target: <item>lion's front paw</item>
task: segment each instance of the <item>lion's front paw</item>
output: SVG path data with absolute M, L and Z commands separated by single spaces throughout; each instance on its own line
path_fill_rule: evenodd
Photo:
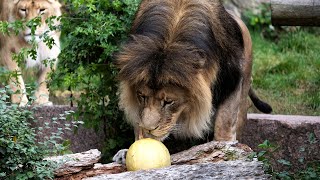
M 28 101 L 22 101 L 19 103 L 19 107 L 26 107 L 28 105 Z
M 114 156 L 112 160 L 115 162 L 125 165 L 126 163 L 126 156 L 128 149 L 122 149 L 118 151 Z
M 11 99 L 12 103 L 19 104 L 19 107 L 23 107 L 27 106 L 29 101 L 28 100 L 27 96 L 24 94 L 23 95 L 19 94 L 13 94 L 11 97 Z

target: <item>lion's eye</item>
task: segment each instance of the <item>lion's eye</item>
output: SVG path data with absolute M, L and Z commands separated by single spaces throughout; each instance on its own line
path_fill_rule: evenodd
M 139 101 L 145 103 L 145 102 L 147 98 L 148 97 L 144 95 L 140 92 L 137 92 L 137 94 Z
M 46 10 L 45 8 L 41 8 L 39 11 L 39 14 L 44 14 Z
M 19 9 L 20 13 L 24 13 L 22 14 L 26 13 L 27 10 L 25 8 L 21 8 Z
M 165 99 L 167 100 L 163 100 L 162 99 L 161 104 L 164 108 L 165 106 L 174 104 L 174 101 L 170 99 Z

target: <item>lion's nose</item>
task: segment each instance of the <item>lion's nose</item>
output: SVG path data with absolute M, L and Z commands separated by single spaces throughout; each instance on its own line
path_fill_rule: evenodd
M 141 126 L 146 129 L 150 130 L 154 130 L 158 125 L 160 120 L 160 115 L 157 109 L 156 108 L 148 107 L 143 110 L 141 117 Z

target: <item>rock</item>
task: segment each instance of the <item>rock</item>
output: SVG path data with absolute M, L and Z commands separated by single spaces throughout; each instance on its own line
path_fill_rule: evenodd
M 98 176 L 104 174 L 115 174 L 123 172 L 127 171 L 126 170 L 125 166 L 124 166 L 120 164 L 113 163 L 107 164 L 102 164 L 98 163 L 93 165 L 95 166 L 91 169 L 83 170 L 81 172 L 73 174 L 68 174 L 70 175 L 60 177 L 56 177 L 55 180 L 78 180 L 83 179 L 89 177 L 93 177 Z
M 71 174 L 77 173 L 85 169 L 91 169 L 94 165 L 96 163 L 100 160 L 101 156 L 101 152 L 96 149 L 93 149 L 88 151 L 80 153 L 64 155 L 62 156 L 49 157 L 44 159 L 44 160 L 57 162 L 56 163 L 58 164 L 58 168 L 54 171 L 55 176 L 65 176 Z
M 320 116 L 300 116 L 278 115 L 254 114 L 248 114 L 248 120 L 245 126 L 241 142 L 250 146 L 254 151 L 258 152 L 261 150 L 257 146 L 267 140 L 279 147 L 278 150 L 273 153 L 273 157 L 271 162 L 275 171 L 295 171 L 303 168 L 307 163 L 311 162 L 320 161 Z M 292 165 L 291 167 L 285 166 L 276 161 L 282 159 L 290 162 Z
M 252 153 L 253 152 L 249 146 L 235 142 L 223 142 L 211 141 L 211 142 L 196 146 L 184 151 L 171 155 L 171 163 L 176 165 L 181 164 L 190 164 L 210 162 L 232 161 L 233 160 L 246 160 L 248 155 Z
M 225 162 L 213 163 L 202 163 L 190 165 L 175 165 L 165 168 L 153 170 L 128 172 L 117 174 L 102 175 L 84 179 L 87 180 L 124 180 L 144 180 L 167 179 L 176 180 L 195 179 L 199 180 L 220 179 L 230 179 L 228 180 L 236 179 L 234 180 L 243 179 L 268 179 L 271 177 L 264 174 L 263 168 L 261 163 L 254 161 L 223 161 Z

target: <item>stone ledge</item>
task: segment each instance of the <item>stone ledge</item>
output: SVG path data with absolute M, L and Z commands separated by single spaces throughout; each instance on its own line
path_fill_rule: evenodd
M 317 124 L 319 124 L 320 122 L 320 116 L 308 116 L 290 115 L 278 115 L 260 114 L 248 114 L 248 119 L 250 120 L 255 119 L 264 120 L 279 121 L 285 123 L 287 123 L 293 125 L 300 125 L 304 123 Z
M 267 140 L 280 147 L 273 155 L 274 161 L 272 161 L 274 169 L 279 171 L 284 170 L 294 171 L 300 169 L 309 162 L 320 161 L 320 116 L 303 116 L 281 115 L 250 114 L 248 114 L 248 120 L 244 128 L 243 136 L 241 142 L 250 146 L 255 151 L 261 151 L 257 146 Z M 286 167 L 275 161 L 282 159 L 287 160 L 292 163 L 292 167 Z
M 195 179 L 199 180 L 220 179 L 238 180 L 239 179 L 258 179 L 262 180 L 266 179 L 270 179 L 270 176 L 264 174 L 262 164 L 257 162 L 235 161 L 226 161 L 228 162 L 210 163 L 204 163 L 189 165 L 174 165 L 166 168 L 154 170 L 142 171 L 130 172 L 126 172 L 118 174 L 109 174 L 88 178 L 85 179 L 88 180 L 142 180 L 169 179 L 176 180 Z

